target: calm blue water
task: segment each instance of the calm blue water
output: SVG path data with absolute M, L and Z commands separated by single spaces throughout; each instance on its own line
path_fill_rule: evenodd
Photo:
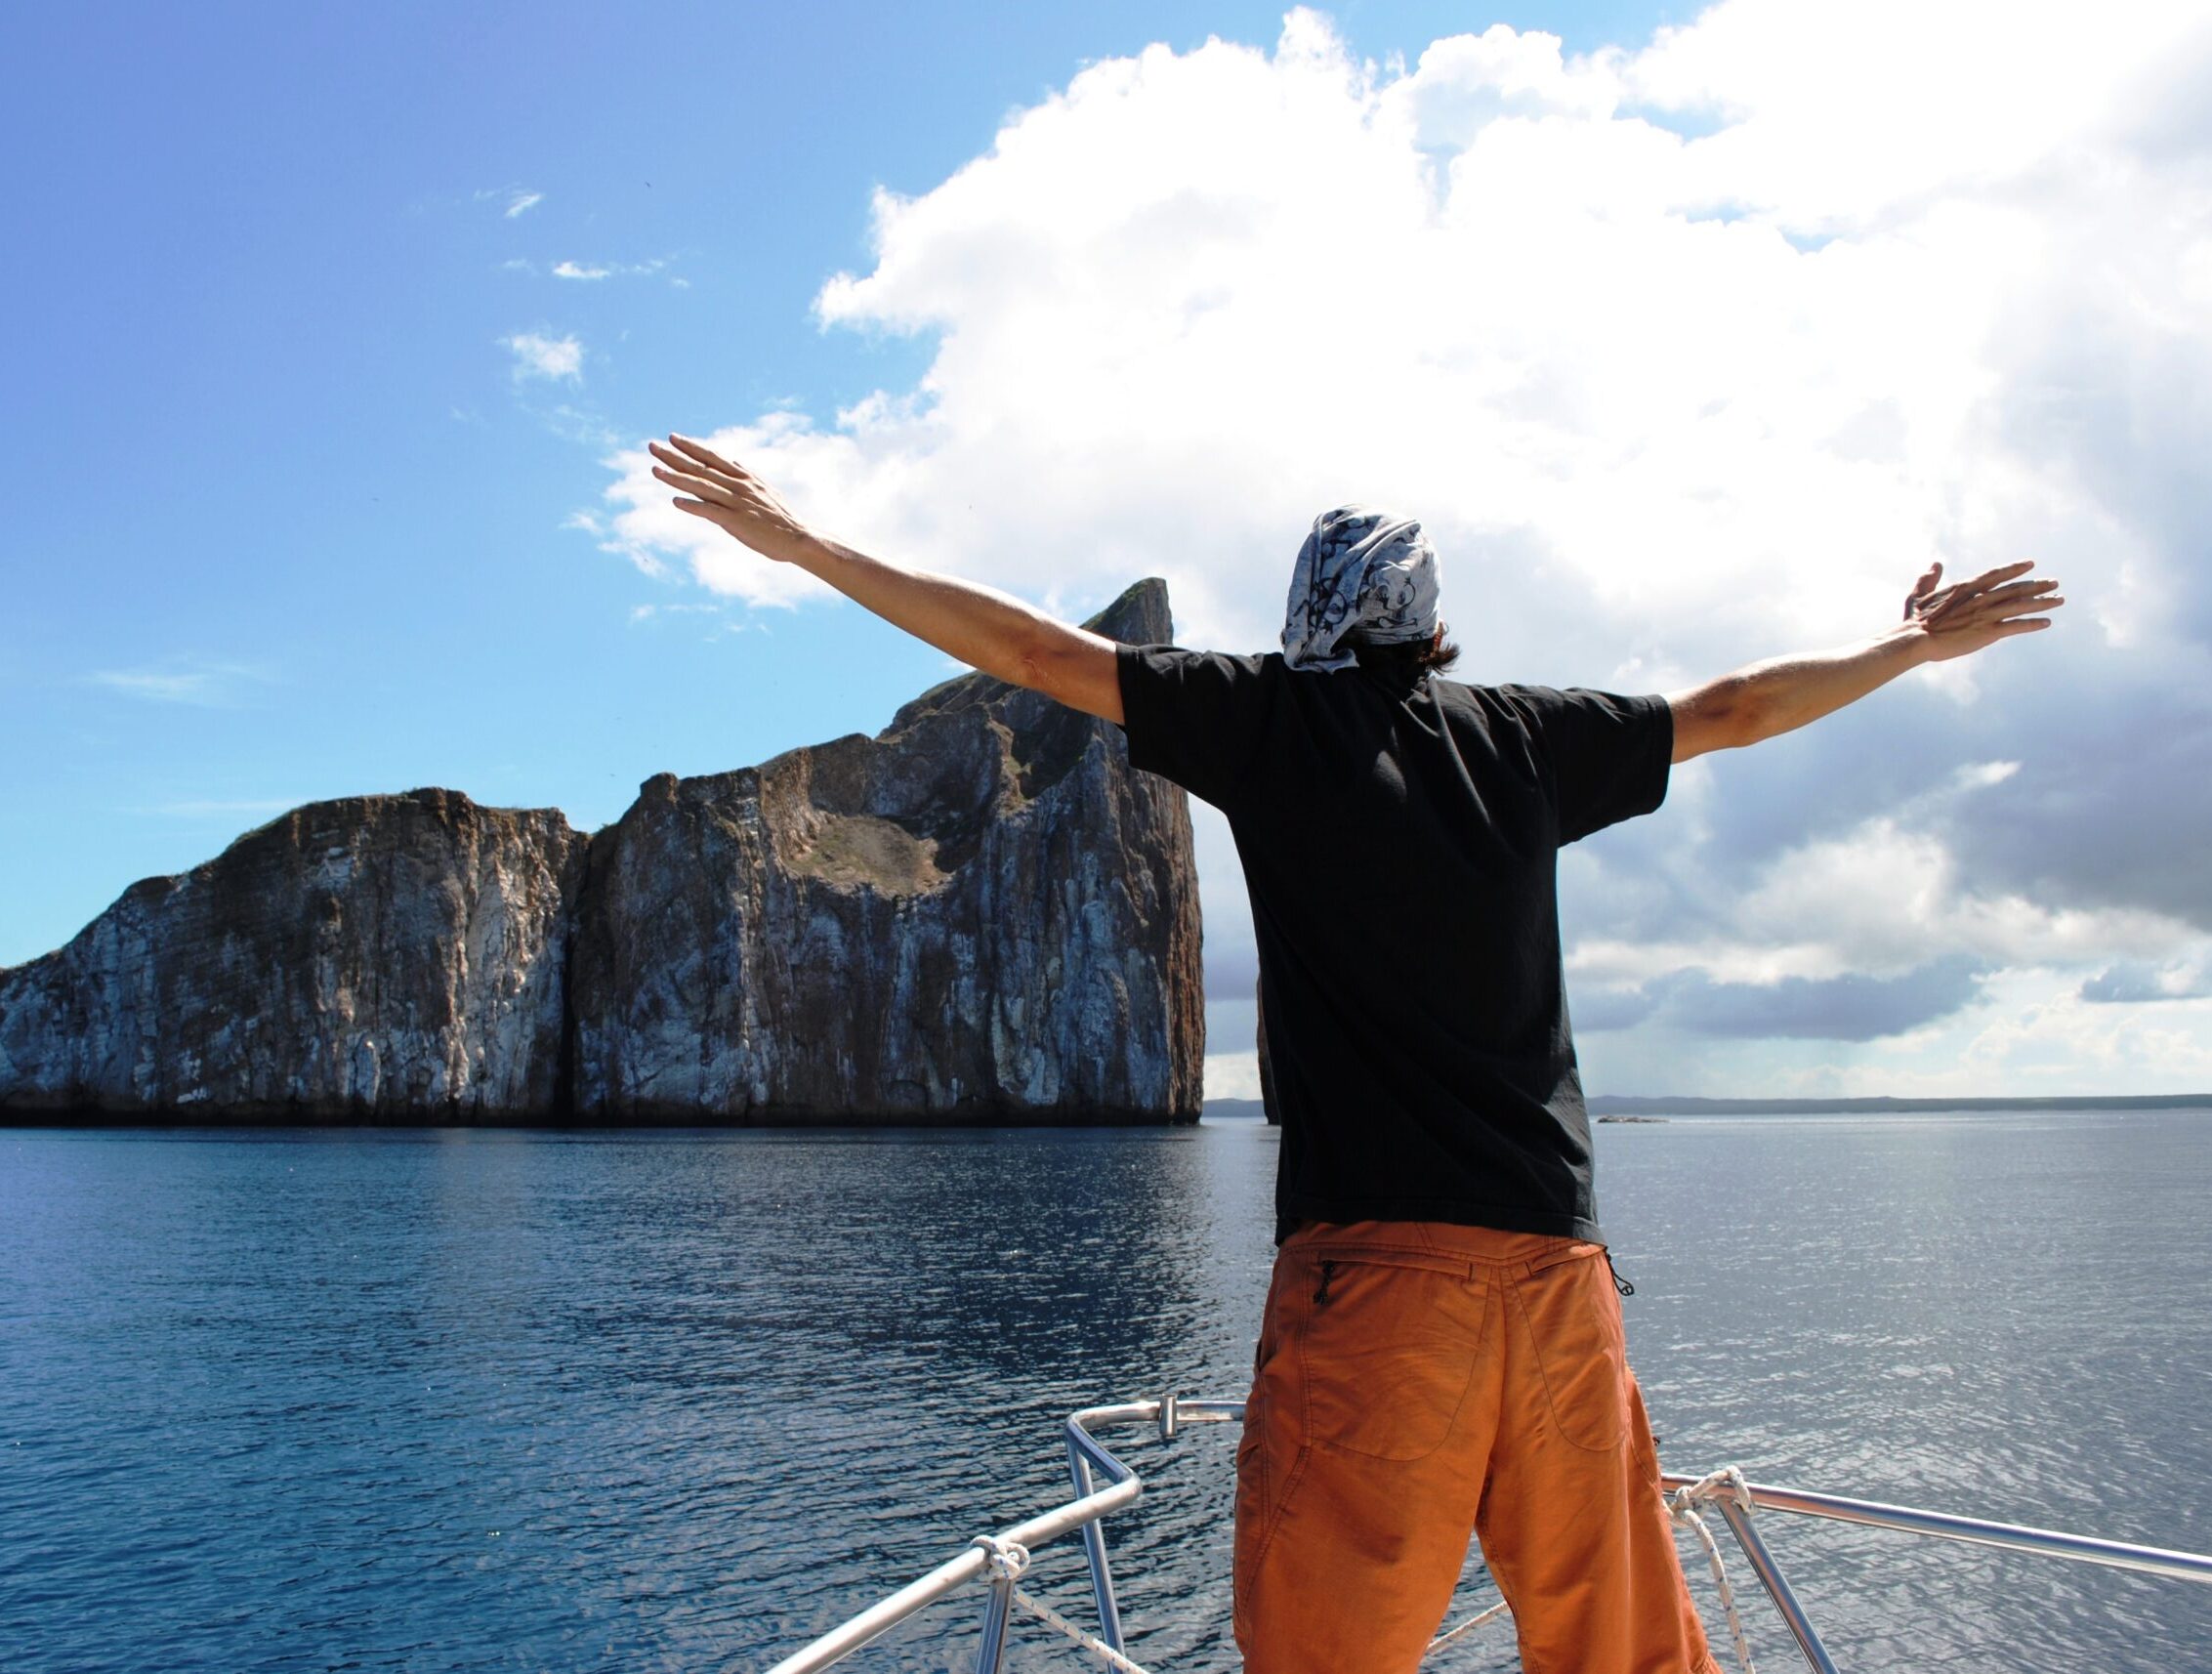
M 754 1669 L 994 1527 L 1063 1498 L 1057 1421 L 1076 1405 L 1165 1391 L 1241 1395 L 1268 1267 L 1273 1134 L 1231 1122 L 1173 1132 L 854 1134 L 0 1133 L 0 1666 L 9 1670 Z M 2212 1548 L 2212 1112 L 1689 1120 L 1602 1128 L 1602 1185 L 1638 1364 L 1672 1469 L 1738 1462 L 1754 1477 L 2197 1550 Z M 1767 1517 L 1769 1534 L 1846 1670 L 2212 1669 L 2212 1590 Z M 1226 1631 L 1231 1431 L 1217 1426 L 1165 1446 L 1125 1432 L 1148 1494 L 1111 1531 L 1138 1656 L 1159 1668 L 1233 1668 Z M 863 1669 L 964 1667 L 980 1593 L 848 1665 Z M 1035 1590 L 1074 1608 L 1083 1598 L 1078 1555 L 1065 1544 L 1042 1556 Z M 1796 1665 L 1763 1602 L 1749 1623 L 1769 1671 Z M 1479 1639 L 1443 1667 L 1512 1668 L 1509 1637 Z M 1035 1638 L 1018 1667 L 1078 1666 Z

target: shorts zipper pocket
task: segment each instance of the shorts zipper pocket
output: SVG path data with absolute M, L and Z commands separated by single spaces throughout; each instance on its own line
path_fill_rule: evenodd
M 1332 1288 L 1345 1270 L 1355 1268 L 1386 1268 L 1429 1272 L 1464 1279 L 1470 1276 L 1470 1263 L 1428 1251 L 1382 1248 L 1339 1247 L 1329 1254 L 1316 1257 L 1317 1281 L 1311 1300 L 1315 1307 L 1326 1307 L 1335 1293 Z

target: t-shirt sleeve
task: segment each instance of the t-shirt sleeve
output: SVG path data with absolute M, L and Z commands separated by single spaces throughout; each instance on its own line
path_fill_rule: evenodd
M 1131 766 L 1162 775 L 1218 807 L 1227 808 L 1256 757 L 1268 704 L 1263 658 L 1188 650 L 1175 646 L 1119 646 L 1117 668 Z
M 1571 843 L 1618 821 L 1654 811 L 1665 799 L 1673 748 L 1673 720 L 1670 706 L 1662 695 L 1623 696 L 1581 689 L 1528 691 L 1554 779 L 1561 844 Z

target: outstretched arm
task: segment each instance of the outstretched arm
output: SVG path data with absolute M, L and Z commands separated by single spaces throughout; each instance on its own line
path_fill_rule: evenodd
M 2047 628 L 2051 618 L 2043 613 L 2064 604 L 2053 579 L 2022 579 L 2032 565 L 2024 562 L 1992 569 L 1965 582 L 1941 588 L 1940 563 L 1924 573 L 1905 602 L 1905 618 L 1898 627 L 1869 640 L 1830 650 L 1754 663 L 1696 688 L 1667 694 L 1675 726 L 1675 763 L 1714 750 L 1748 745 L 1803 726 L 1862 697 L 1912 667 L 1975 652 L 2007 638 Z
M 651 442 L 655 477 L 681 492 L 675 506 L 713 523 L 769 560 L 795 564 L 890 622 L 978 669 L 1116 724 L 1123 721 L 1114 642 L 1051 617 L 1012 596 L 959 578 L 900 567 L 821 536 L 804 526 L 758 478 L 697 442 L 672 434 L 667 444 Z

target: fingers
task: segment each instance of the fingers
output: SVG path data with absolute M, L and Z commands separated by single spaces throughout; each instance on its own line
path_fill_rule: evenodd
M 1978 589 L 1971 583 L 1948 589 L 1925 605 L 1920 615 L 1931 626 L 1944 631 L 1964 629 L 2043 609 L 2062 602 L 2055 592 L 2061 584 L 2053 578 L 2016 580 Z M 2019 565 L 2006 567 L 2016 571 Z
M 1940 561 L 1935 561 L 1922 574 L 1908 593 L 1903 608 L 1903 617 L 1908 620 L 1922 612 L 1940 581 L 1942 567 Z
M 2060 584 L 2055 578 L 2035 578 L 2000 585 L 1970 597 L 1962 596 L 1961 604 L 1977 609 L 1997 606 L 2008 606 L 2024 599 L 2031 599 L 2053 592 Z
M 650 475 L 676 492 L 670 503 L 684 513 L 711 523 L 757 553 L 777 562 L 798 562 L 812 537 L 758 477 L 691 439 L 672 434 L 667 442 L 649 441 L 647 448 L 654 460 Z
M 659 462 L 651 469 L 655 478 L 672 487 L 711 503 L 733 507 L 752 485 L 751 481 L 732 468 L 719 469 L 686 453 L 674 450 L 656 442 L 648 442 L 648 449 Z M 709 460 L 718 457 L 708 453 Z
M 1997 587 L 1972 600 L 1962 613 L 1983 618 L 2010 619 L 2047 608 L 2065 602 L 2055 591 L 2061 583 L 2053 579 L 2039 578 Z
M 669 442 L 686 457 L 669 460 L 685 470 L 727 477 L 734 483 L 743 481 L 749 474 L 700 443 L 672 432 Z M 659 457 L 670 458 L 658 442 L 647 444 Z
M 1957 584 L 1953 591 L 1958 594 L 1973 594 L 1982 592 L 2000 583 L 2019 576 L 2033 567 L 2034 560 L 2024 560 L 1987 570 L 1966 582 Z
M 745 474 L 726 462 L 711 464 L 691 453 L 658 441 L 649 441 L 647 448 L 658 462 L 680 473 L 718 481 L 728 487 L 736 488 L 745 481 Z
M 656 465 L 651 472 L 657 479 L 680 491 L 721 504 L 733 504 L 735 496 L 730 487 L 702 477 L 694 476 Z
M 712 523 L 726 533 L 742 541 L 746 539 L 746 526 L 744 517 L 740 510 L 714 502 L 704 501 L 694 498 L 678 497 L 670 502 L 678 509 Z

